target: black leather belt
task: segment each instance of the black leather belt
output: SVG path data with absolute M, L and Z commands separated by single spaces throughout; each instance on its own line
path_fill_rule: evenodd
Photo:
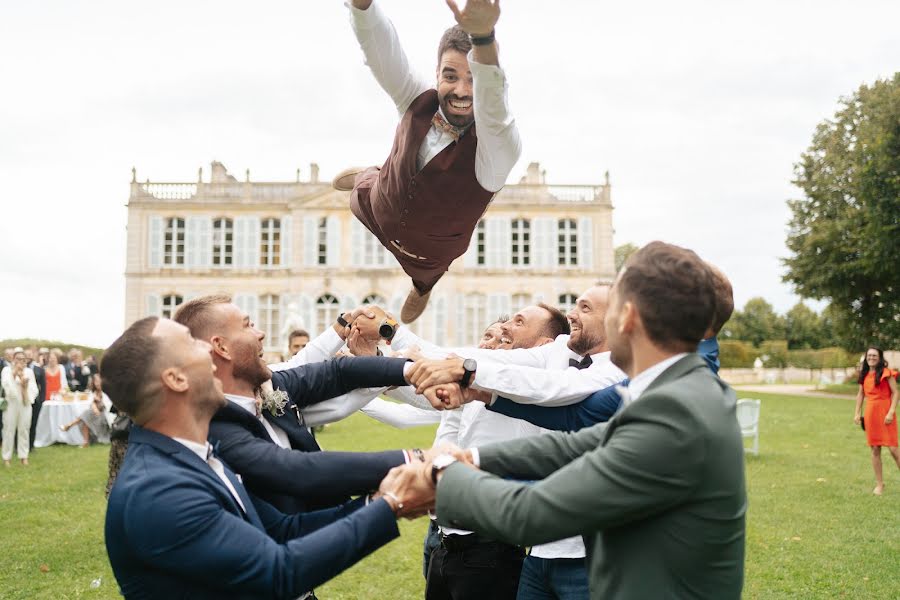
M 474 533 L 466 535 L 454 534 L 445 534 L 441 533 L 441 546 L 450 552 L 458 552 L 466 550 L 479 545 L 492 545 L 512 549 L 520 549 L 519 547 L 495 540 L 486 538 Z

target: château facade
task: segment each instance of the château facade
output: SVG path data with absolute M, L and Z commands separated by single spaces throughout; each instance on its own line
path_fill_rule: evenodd
M 147 315 L 171 316 L 177 306 L 193 297 L 218 292 L 228 292 L 266 334 L 265 350 L 272 354 L 284 353 L 289 330 L 303 327 L 315 337 L 342 312 L 364 303 L 377 303 L 397 316 L 411 284 L 391 254 L 351 215 L 347 192 L 334 191 L 329 182 L 319 181 L 318 167 L 312 163 L 308 180 L 289 182 L 265 182 L 237 181 L 220 162 L 212 162 L 210 181 L 203 181 L 202 168 L 195 183 L 138 182 L 134 169 L 128 205 L 125 325 Z M 427 310 L 411 327 L 420 335 L 443 345 L 472 345 L 490 321 L 540 300 L 567 310 L 582 291 L 596 282 L 614 279 L 612 209 L 608 176 L 601 185 L 548 185 L 538 163 L 531 163 L 520 183 L 506 186 L 494 198 L 475 231 L 466 254 L 455 261 L 434 290 Z

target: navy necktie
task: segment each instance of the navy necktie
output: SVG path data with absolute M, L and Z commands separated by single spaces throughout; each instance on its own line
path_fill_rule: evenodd
M 574 367 L 578 369 L 584 369 L 590 367 L 592 363 L 592 358 L 589 356 L 587 356 L 581 360 L 573 359 L 569 359 L 569 366 Z

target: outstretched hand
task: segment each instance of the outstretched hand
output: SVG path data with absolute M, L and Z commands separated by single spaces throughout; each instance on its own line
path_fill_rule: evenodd
M 456 0 L 445 0 L 454 15 L 457 22 L 464 31 L 473 37 L 486 37 L 492 32 L 500 16 L 499 0 L 466 0 L 464 9 L 460 10 Z

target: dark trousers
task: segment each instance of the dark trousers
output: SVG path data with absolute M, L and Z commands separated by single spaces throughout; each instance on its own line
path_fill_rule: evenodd
M 588 577 L 584 558 L 571 558 L 547 559 L 529 556 L 524 561 L 519 584 L 517 600 L 589 600 L 590 595 L 589 590 Z
M 29 441 L 30 449 L 33 449 L 35 440 L 36 427 L 43 402 L 43 398 L 40 395 L 34 402 L 32 406 L 32 420 L 30 428 L 30 436 Z
M 441 538 L 439 527 L 435 521 L 431 520 L 424 540 L 423 551 L 423 575 L 427 582 L 428 572 L 431 556 L 435 549 L 439 547 Z
M 426 585 L 425 600 L 512 600 L 516 598 L 525 551 L 520 547 L 513 546 L 499 542 L 482 540 L 473 534 L 468 536 L 444 536 L 439 547 L 432 553 Z

